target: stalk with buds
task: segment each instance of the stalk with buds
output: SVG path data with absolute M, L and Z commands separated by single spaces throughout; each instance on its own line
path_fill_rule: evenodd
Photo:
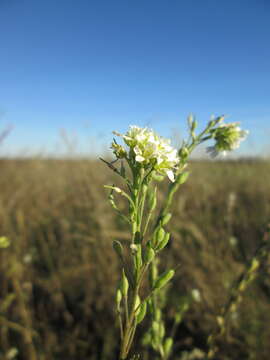
M 172 216 L 170 210 L 174 195 L 181 185 L 187 181 L 189 173 L 186 168 L 192 151 L 200 144 L 212 139 L 216 142 L 208 151 L 214 156 L 225 151 L 233 150 L 246 135 L 235 123 L 223 125 L 224 116 L 212 119 L 201 133 L 196 134 L 197 122 L 193 116 L 188 116 L 189 136 L 188 140 L 183 142 L 179 150 L 175 149 L 170 145 L 170 141 L 159 136 L 153 131 L 147 128 L 140 128 L 132 125 L 126 134 L 113 133 L 123 139 L 125 146 L 118 144 L 115 139 L 112 144 L 113 152 L 116 158 L 113 162 L 104 161 L 114 172 L 120 176 L 124 184 L 123 188 L 112 185 L 105 186 L 109 191 L 109 200 L 113 208 L 127 223 L 130 229 L 130 243 L 127 249 L 118 241 L 114 241 L 113 247 L 117 254 L 122 265 L 121 279 L 116 294 L 116 309 L 119 322 L 121 342 L 119 360 L 127 360 L 133 342 L 137 327 L 143 320 L 149 311 L 148 304 L 153 303 L 157 293 L 172 280 L 176 269 L 168 269 L 159 275 L 153 273 L 161 253 L 170 240 L 170 234 L 166 227 Z M 165 201 L 160 207 L 161 211 L 157 212 L 157 198 L 158 184 L 166 178 L 170 180 Z M 115 195 L 121 196 L 127 201 L 128 209 L 128 214 L 122 212 L 116 204 Z M 171 340 L 161 336 L 159 349 L 167 349 L 168 355 L 171 348 Z M 148 277 L 150 279 L 148 293 L 142 294 L 142 285 Z

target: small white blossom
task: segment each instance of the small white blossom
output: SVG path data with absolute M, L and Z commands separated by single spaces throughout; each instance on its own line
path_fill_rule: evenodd
M 192 288 L 191 294 L 192 298 L 197 302 L 200 302 L 201 300 L 201 295 L 199 290 L 195 288 L 193 290 Z
M 135 126 L 131 126 L 127 133 L 123 135 L 117 132 L 113 132 L 118 136 L 121 136 L 124 140 L 126 144 L 130 149 L 130 153 L 128 160 L 136 162 L 147 168 L 153 167 L 157 172 L 163 175 L 167 175 L 170 180 L 174 181 L 174 170 L 179 161 L 177 150 L 172 148 L 170 141 L 159 136 L 150 129 L 146 128 L 142 128 Z
M 132 254 L 135 255 L 136 254 L 138 250 L 138 246 L 135 244 L 131 244 L 130 247 Z
M 240 147 L 240 143 L 248 136 L 248 131 L 242 130 L 238 125 L 238 123 L 229 123 L 227 124 L 222 124 L 217 128 L 212 130 L 212 137 L 216 142 L 214 146 L 209 146 L 206 150 L 210 155 L 211 157 L 215 157 L 221 153 L 224 157 L 228 151 L 232 151 Z

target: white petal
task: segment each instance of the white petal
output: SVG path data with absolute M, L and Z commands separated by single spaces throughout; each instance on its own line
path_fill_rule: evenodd
M 136 155 L 135 160 L 138 162 L 142 162 L 146 159 L 140 155 Z
M 168 170 L 167 172 L 166 170 L 166 173 L 169 179 L 173 182 L 175 181 L 175 179 L 174 174 L 172 170 Z

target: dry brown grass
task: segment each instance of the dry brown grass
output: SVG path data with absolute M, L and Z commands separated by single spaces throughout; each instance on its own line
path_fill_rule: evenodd
M 11 293 L 15 296 L 5 308 L 0 310 L 0 359 L 6 359 L 4 355 L 13 345 L 19 349 L 19 358 L 27 360 L 81 360 L 114 359 L 118 346 L 114 310 L 114 291 L 118 277 L 118 263 L 110 245 L 113 239 L 128 241 L 129 235 L 125 226 L 110 209 L 102 184 L 117 183 L 103 163 L 96 161 L 31 160 L 1 160 L 0 194 L 0 235 L 8 236 L 12 243 L 10 248 L 0 252 L 0 294 L 2 303 Z M 198 347 L 205 348 L 207 336 L 215 326 L 215 317 L 226 300 L 228 288 L 245 267 L 245 263 L 252 255 L 261 240 L 265 225 L 270 219 L 270 164 L 266 162 L 195 162 L 190 165 L 192 173 L 190 179 L 177 196 L 173 206 L 174 218 L 170 226 L 173 235 L 170 247 L 164 253 L 164 263 L 180 264 L 170 296 L 171 302 L 168 308 L 168 324 L 174 315 L 173 305 L 181 294 L 195 288 L 200 289 L 204 301 L 192 307 L 177 332 L 177 345 L 179 349 Z M 270 349 L 270 293 L 269 268 L 265 267 L 256 282 L 250 287 L 242 304 L 231 324 L 225 339 L 221 341 L 222 354 L 220 359 L 253 359 L 268 360 Z M 238 240 L 234 246 L 229 243 L 232 236 Z M 174 359 L 180 359 L 179 351 Z M 159 193 L 161 199 L 165 194 Z

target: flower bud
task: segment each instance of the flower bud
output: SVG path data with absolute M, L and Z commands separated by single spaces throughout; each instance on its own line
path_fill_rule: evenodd
M 191 128 L 194 121 L 194 117 L 193 114 L 190 114 L 187 119 L 189 128 Z
M 144 261 L 147 265 L 148 264 L 153 260 L 155 256 L 155 252 L 154 249 L 150 248 L 152 247 L 147 247 L 144 254 Z
M 117 289 L 116 296 L 116 300 L 117 308 L 119 311 L 121 303 L 122 299 L 122 294 L 120 289 Z
M 198 123 L 195 119 L 194 120 L 191 127 L 191 131 L 194 132 L 197 127 Z
M 122 192 L 122 190 L 120 188 L 116 187 L 114 187 L 113 190 L 116 191 L 116 192 L 121 194 Z
M 167 244 L 170 238 L 170 233 L 166 233 L 163 239 L 158 245 L 156 248 L 156 251 L 159 251 L 163 249 Z
M 178 154 L 180 158 L 185 159 L 189 156 L 189 151 L 187 147 L 185 146 L 184 146 L 179 150 Z
M 123 146 L 120 145 L 115 142 L 114 141 L 111 145 L 111 149 L 112 148 L 115 155 L 118 159 L 125 158 L 127 155 L 126 151 L 123 147 Z
M 167 213 L 162 219 L 161 222 L 162 226 L 165 226 L 170 220 L 172 216 L 172 215 L 171 213 Z
M 130 246 L 131 251 L 132 255 L 135 255 L 136 254 L 138 250 L 138 246 L 136 244 L 132 243 Z
M 122 275 L 122 276 L 120 284 L 120 288 L 121 292 L 124 297 L 127 297 L 128 293 L 129 285 L 127 277 L 126 277 L 124 269 L 123 268 Z

